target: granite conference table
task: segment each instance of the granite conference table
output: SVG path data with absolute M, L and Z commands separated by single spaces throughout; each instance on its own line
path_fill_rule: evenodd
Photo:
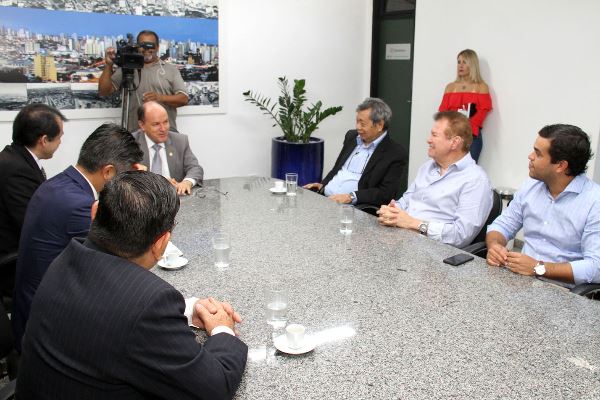
M 379 226 L 373 216 L 356 211 L 355 230 L 350 236 L 339 234 L 338 205 L 319 195 L 299 188 L 297 197 L 270 194 L 272 179 L 251 177 L 208 180 L 190 196 L 183 197 L 172 240 L 190 261 L 181 271 L 152 270 L 187 296 L 213 296 L 231 302 L 245 320 L 239 327 L 240 337 L 250 347 L 248 365 L 235 399 L 422 399 L 457 398 L 600 399 L 600 302 L 574 295 L 562 288 L 530 277 L 518 276 L 505 269 L 488 267 L 481 258 L 458 267 L 443 264 L 441 260 L 460 251 L 412 232 Z M 273 351 L 270 326 L 265 323 L 264 285 L 274 278 L 284 283 L 290 292 L 287 321 L 304 324 L 318 343 L 315 351 L 294 357 Z M 218 270 L 213 266 L 212 234 L 220 229 L 230 233 L 232 242 L 231 265 L 227 270 Z

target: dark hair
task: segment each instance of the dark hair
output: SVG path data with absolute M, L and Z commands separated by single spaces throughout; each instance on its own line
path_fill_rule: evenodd
M 370 111 L 370 118 L 373 124 L 376 124 L 383 120 L 384 124 L 383 130 L 387 130 L 391 121 L 392 116 L 392 112 L 389 106 L 382 100 L 378 98 L 371 98 L 369 97 L 364 100 L 357 106 L 356 111 L 357 112 L 363 111 L 369 109 Z
M 143 157 L 143 153 L 138 144 L 128 130 L 115 124 L 103 124 L 94 131 L 86 140 L 82 146 L 77 163 L 88 171 L 93 173 L 107 165 L 113 165 L 118 173 L 119 172 L 130 170 L 132 164 L 141 162 Z
M 61 130 L 57 119 L 67 122 L 67 118 L 58 110 L 45 104 L 39 103 L 33 103 L 22 108 L 17 115 L 13 123 L 13 132 L 12 139 L 14 143 L 24 146 L 31 147 L 35 146 L 38 139 L 44 135 L 51 141 L 60 134 Z
M 175 217 L 179 209 L 179 198 L 173 185 L 165 177 L 145 171 L 128 171 L 117 175 L 108 183 L 100 193 L 98 209 L 88 237 L 93 242 L 112 253 L 123 258 L 132 258 L 142 256 L 162 234 L 173 229 L 175 225 Z
M 152 35 L 155 37 L 157 46 L 159 43 L 159 38 L 157 34 L 153 31 L 149 30 L 143 30 L 139 32 L 136 38 L 136 42 L 139 43 L 140 36 L 145 35 Z
M 471 127 L 468 118 L 462 114 L 456 111 L 443 111 L 434 114 L 434 121 L 444 120 L 448 120 L 448 127 L 445 133 L 446 137 L 449 139 L 455 136 L 460 136 L 463 140 L 463 151 L 468 152 L 473 140 L 472 128 Z
M 588 162 L 593 155 L 591 151 L 591 146 L 589 136 L 582 130 L 576 126 L 564 124 L 556 124 L 543 127 L 539 132 L 539 136 L 551 140 L 549 153 L 551 157 L 551 162 L 555 164 L 563 160 L 568 161 L 568 168 L 565 175 L 572 176 L 576 176 L 586 171 Z
M 143 103 L 137 110 L 137 117 L 138 121 L 144 121 L 145 119 L 145 105 L 148 103 Z

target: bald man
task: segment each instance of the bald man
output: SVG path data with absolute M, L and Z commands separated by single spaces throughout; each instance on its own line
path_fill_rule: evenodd
M 171 181 L 176 188 L 179 195 L 186 195 L 191 193 L 191 189 L 196 185 L 201 185 L 203 178 L 203 169 L 199 164 L 197 159 L 190 149 L 187 135 L 170 131 L 169 117 L 164 107 L 156 102 L 152 101 L 143 104 L 138 110 L 138 125 L 140 129 L 132 133 L 144 154 L 143 164 L 148 166 L 149 171 L 162 175 Z

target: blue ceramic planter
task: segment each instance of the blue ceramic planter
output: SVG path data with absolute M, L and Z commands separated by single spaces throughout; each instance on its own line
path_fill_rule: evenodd
M 298 185 L 300 186 L 309 183 L 320 182 L 322 179 L 324 156 L 324 143 L 323 139 L 315 138 L 310 138 L 309 143 L 290 143 L 285 141 L 283 137 L 277 137 L 272 139 L 271 161 L 271 177 L 284 180 L 286 173 L 298 172 Z

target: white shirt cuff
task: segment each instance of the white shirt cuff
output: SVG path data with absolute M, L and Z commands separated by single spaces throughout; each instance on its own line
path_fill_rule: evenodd
M 438 241 L 442 241 L 442 235 L 444 224 L 445 223 L 431 221 L 430 223 L 429 221 L 428 227 L 427 236 L 432 239 Z
M 214 328 L 211 333 L 211 336 L 213 336 L 220 333 L 226 333 L 230 335 L 235 336 L 235 334 L 233 330 L 226 326 L 218 326 Z
M 188 181 L 192 183 L 192 187 L 194 187 L 196 184 L 196 180 L 192 178 L 184 178 L 185 181 Z
M 191 326 L 199 328 L 192 324 L 192 317 L 194 310 L 194 306 L 198 299 L 197 297 L 190 297 L 192 298 L 185 299 L 185 309 L 184 314 L 187 318 L 188 321 L 188 325 Z

